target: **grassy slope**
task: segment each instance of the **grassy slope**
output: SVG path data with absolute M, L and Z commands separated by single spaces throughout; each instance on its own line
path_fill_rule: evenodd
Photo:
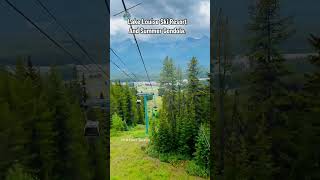
M 154 179 L 158 180 L 165 179 L 202 179 L 202 178 L 190 176 L 186 173 L 183 167 L 175 167 L 168 163 L 161 162 L 157 159 L 149 157 L 142 149 L 141 151 L 141 146 L 145 145 L 145 142 L 131 142 L 123 141 L 123 139 L 128 138 L 145 138 L 145 133 L 144 126 L 139 126 L 127 132 L 122 132 L 116 135 L 111 137 L 111 179 L 133 179 L 133 180 L 137 179 L 141 180 L 148 179 Z

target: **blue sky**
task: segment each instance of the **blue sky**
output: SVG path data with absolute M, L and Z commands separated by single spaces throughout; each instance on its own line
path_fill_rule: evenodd
M 164 34 L 159 35 L 137 34 L 136 36 L 139 42 L 140 46 L 148 71 L 152 74 L 158 74 L 161 68 L 163 59 L 167 56 L 173 58 L 176 64 L 184 68 L 186 67 L 188 62 L 193 56 L 197 56 L 201 62 L 207 62 L 201 64 L 208 64 L 210 52 L 209 54 L 210 18 L 210 0 L 147 0 L 125 0 L 127 8 L 131 7 L 141 2 L 142 4 L 130 10 L 131 18 L 142 19 L 159 19 L 163 18 L 184 19 L 188 19 L 188 25 L 184 26 L 168 26 L 154 25 L 150 26 L 142 25 L 137 25 L 132 27 L 157 28 L 169 27 L 168 28 L 180 27 L 185 29 L 187 33 L 185 34 L 168 35 Z M 111 54 L 111 58 L 117 63 L 126 71 L 128 70 L 143 77 L 146 76 L 136 47 L 133 43 L 133 36 L 128 33 L 129 26 L 123 18 L 123 14 L 116 16 L 112 16 L 124 10 L 121 0 L 110 0 L 111 9 L 110 32 L 111 47 L 116 48 L 120 56 L 127 65 L 126 67 L 121 65 L 115 56 Z M 122 74 L 111 64 L 112 75 L 117 77 Z M 129 38 L 131 42 L 127 42 Z

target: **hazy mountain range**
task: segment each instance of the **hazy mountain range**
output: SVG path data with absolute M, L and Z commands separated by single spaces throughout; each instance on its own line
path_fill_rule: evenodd
M 139 41 L 139 43 L 141 50 L 147 69 L 152 73 L 159 73 L 166 55 L 167 56 L 173 59 L 176 65 L 180 67 L 185 70 L 189 61 L 194 57 L 198 58 L 199 64 L 202 68 L 209 69 L 210 53 L 210 40 L 208 36 L 204 36 L 200 38 L 193 38 L 189 37 L 181 40 L 165 42 Z M 144 68 L 137 49 L 136 44 L 129 39 L 124 41 L 111 44 L 112 48 L 116 50 L 116 52 L 121 58 L 124 64 L 119 60 L 118 60 L 116 56 L 111 53 L 110 57 L 116 64 L 136 74 L 145 73 Z M 112 75 L 117 75 L 119 72 L 115 66 L 111 64 L 112 69 L 111 71 Z

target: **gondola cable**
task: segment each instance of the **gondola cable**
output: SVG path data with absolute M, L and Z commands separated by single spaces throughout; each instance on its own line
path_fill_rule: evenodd
M 112 49 L 111 47 L 109 48 L 113 54 L 117 57 L 124 66 L 126 66 L 126 64 L 122 60 L 117 54 L 114 49 Z M 113 61 L 110 59 L 111 62 L 122 72 L 131 79 L 133 80 L 132 77 L 131 77 L 124 71 Z M 107 0 L 104 1 L 108 11 L 109 16 L 110 14 L 110 8 L 108 3 Z M 138 79 L 136 75 L 134 73 L 130 72 L 133 76 L 135 76 L 136 79 Z
M 110 59 L 111 62 L 122 72 L 128 77 L 132 80 L 135 81 L 131 76 L 130 76 L 123 70 L 113 61 Z
M 107 73 L 99 66 L 88 52 L 76 39 L 66 27 L 61 23 L 57 20 L 57 19 L 51 12 L 41 1 L 42 0 L 35 0 L 47 13 L 62 29 L 69 37 L 81 50 L 88 58 L 92 63 L 98 67 L 101 71 L 102 72 L 108 77 Z
M 82 66 L 88 71 L 90 72 L 90 69 L 86 66 L 78 59 L 73 55 L 66 49 L 51 37 L 45 32 L 34 22 L 28 17 L 20 10 L 13 4 L 8 0 L 5 0 L 9 6 L 10 6 L 18 13 L 22 16 L 30 23 L 39 31 L 48 39 L 53 43 L 60 49 L 70 56 L 74 61 L 78 62 Z
M 149 82 L 151 87 L 153 88 L 149 75 L 149 74 L 146 67 L 143 56 L 142 55 L 139 44 L 136 38 L 135 34 L 133 34 L 133 35 L 135 42 L 136 45 L 139 53 L 140 58 L 143 64 L 144 68 L 145 71 Z M 123 0 L 122 0 L 123 8 L 124 6 L 124 11 L 121 12 L 126 12 L 129 10 L 126 7 L 126 6 Z M 110 9 L 108 3 L 106 1 L 106 0 L 105 1 L 106 3 L 105 3 L 107 7 L 109 13 L 110 15 Z M 130 28 L 132 28 L 132 25 L 130 25 Z
M 141 52 L 139 44 L 134 33 L 132 33 L 133 37 L 135 41 L 135 43 L 137 47 L 140 57 L 141 60 L 143 64 L 144 68 L 145 71 L 150 85 L 152 90 L 153 88 L 150 78 L 149 74 L 146 67 L 144 59 Z M 125 12 L 129 11 L 128 10 L 126 7 L 124 0 L 122 0 L 123 7 Z M 156 102 L 154 97 L 153 99 L 154 100 L 154 104 L 156 107 Z M 132 25 L 130 23 L 130 28 L 133 29 Z
M 142 4 L 143 3 L 139 3 L 135 5 L 127 9 L 127 10 L 132 9 L 135 7 L 136 7 Z M 122 11 L 118 13 L 113 15 L 114 16 L 116 16 L 124 12 L 126 12 L 124 11 L 126 10 Z
M 122 64 L 126 67 L 127 66 L 125 62 L 124 64 L 124 62 L 118 55 L 115 51 L 114 49 L 110 48 L 111 52 L 117 57 L 120 62 L 122 62 Z M 137 79 L 138 79 L 136 75 L 128 70 L 130 74 L 131 74 Z

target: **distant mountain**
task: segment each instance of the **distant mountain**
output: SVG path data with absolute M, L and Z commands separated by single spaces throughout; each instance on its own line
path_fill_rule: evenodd
M 193 56 L 197 58 L 201 67 L 205 69 L 209 69 L 210 59 L 210 40 L 208 36 L 204 36 L 200 38 L 195 38 L 189 37 L 181 40 L 164 42 L 140 41 L 139 43 L 143 57 L 144 57 L 145 63 L 150 74 L 159 74 L 164 59 L 167 55 L 174 60 L 175 64 L 185 70 L 189 61 L 190 61 Z M 129 39 L 119 42 L 111 43 L 111 47 L 116 50 L 118 54 L 124 62 L 128 70 L 133 73 L 138 74 L 144 73 L 144 68 L 138 53 L 137 48 L 134 42 Z M 110 57 L 114 61 L 119 65 L 125 66 L 111 53 Z M 111 76 L 116 76 L 120 73 L 115 67 L 111 69 Z

